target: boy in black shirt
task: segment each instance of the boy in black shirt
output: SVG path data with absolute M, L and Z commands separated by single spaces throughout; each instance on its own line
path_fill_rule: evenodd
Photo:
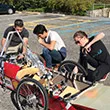
M 101 33 L 95 37 L 89 38 L 88 37 L 86 33 L 82 31 L 77 31 L 74 35 L 73 37 L 76 44 L 80 46 L 80 54 L 79 63 L 85 68 L 88 73 L 88 77 L 87 75 L 86 79 L 93 82 L 98 81 L 104 77 L 109 71 L 110 73 L 110 56 L 105 46 L 100 39 L 104 37 L 104 33 Z M 88 69 L 87 64 L 90 64 L 93 68 L 94 66 L 95 70 Z
M 8 27 L 5 31 L 1 42 L 2 46 L 3 47 L 6 41 L 6 39 L 8 35 L 9 32 L 13 31 L 17 31 L 21 36 L 23 40 L 24 44 L 22 44 L 22 42 L 17 33 L 14 33 L 10 43 L 8 47 L 7 53 L 13 53 L 18 51 L 20 47 L 21 49 L 22 47 L 22 53 L 19 57 L 18 59 L 19 59 L 23 58 L 26 53 L 26 49 L 28 42 L 29 32 L 28 31 L 24 26 L 23 20 L 19 19 L 16 19 L 14 23 L 14 26 L 12 26 Z

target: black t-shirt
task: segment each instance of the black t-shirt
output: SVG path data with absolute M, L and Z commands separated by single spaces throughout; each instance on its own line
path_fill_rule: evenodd
M 10 46 L 15 46 L 21 43 L 22 43 L 22 42 L 17 33 L 14 33 L 11 41 L 9 45 Z M 20 33 L 19 33 L 23 39 L 25 37 L 28 38 L 29 37 L 29 33 L 27 29 L 23 28 L 22 32 Z M 7 28 L 4 33 L 3 37 L 6 38 L 7 38 L 8 33 L 12 31 L 15 31 L 15 28 L 12 26 L 11 26 Z
M 105 46 L 101 40 L 98 41 L 91 46 L 91 50 L 88 54 L 100 64 L 105 63 L 110 65 L 110 55 L 108 51 Z M 94 37 L 90 37 L 92 38 L 89 38 L 89 42 L 93 40 Z M 80 50 L 80 52 L 81 52 L 81 51 Z

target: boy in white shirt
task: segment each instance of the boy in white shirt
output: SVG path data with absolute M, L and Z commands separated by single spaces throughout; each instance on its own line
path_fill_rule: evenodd
M 37 35 L 38 37 L 38 42 L 42 45 L 44 46 L 42 56 L 43 54 L 43 56 L 46 61 L 46 67 L 50 69 L 51 69 L 53 65 L 57 64 L 64 60 L 66 56 L 66 47 L 63 41 L 57 32 L 51 30 L 47 30 L 45 26 L 41 24 L 38 25 L 34 28 L 33 33 Z

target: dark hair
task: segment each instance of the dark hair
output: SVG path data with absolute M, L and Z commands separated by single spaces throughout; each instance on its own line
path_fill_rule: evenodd
M 36 26 L 35 27 L 33 31 L 34 34 L 38 35 L 39 34 L 43 34 L 45 30 L 46 33 L 47 31 L 47 30 L 45 26 L 41 24 L 39 24 Z
M 75 37 L 80 36 L 82 39 L 85 35 L 86 38 L 88 38 L 87 34 L 83 31 L 77 31 L 73 36 L 74 39 Z
M 23 20 L 19 19 L 16 19 L 14 23 L 15 28 L 16 26 L 23 27 L 24 25 Z

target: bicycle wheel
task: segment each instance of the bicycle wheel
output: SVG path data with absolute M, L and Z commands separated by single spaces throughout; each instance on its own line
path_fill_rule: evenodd
M 63 76 L 69 81 L 71 82 L 72 86 L 76 88 L 75 81 L 76 80 L 82 82 L 83 80 L 87 75 L 87 73 L 83 67 L 79 64 L 73 61 L 69 60 L 62 62 L 59 67 L 58 71 L 60 71 Z
M 16 108 L 18 110 L 20 110 L 18 105 L 16 101 L 16 93 L 17 92 L 13 91 L 11 93 L 11 100 L 13 104 Z
M 29 78 L 25 79 L 23 79 L 19 84 L 16 91 L 16 100 L 20 109 L 21 110 L 47 110 L 48 108 L 48 98 L 47 93 L 43 86 L 37 81 L 33 79 Z

